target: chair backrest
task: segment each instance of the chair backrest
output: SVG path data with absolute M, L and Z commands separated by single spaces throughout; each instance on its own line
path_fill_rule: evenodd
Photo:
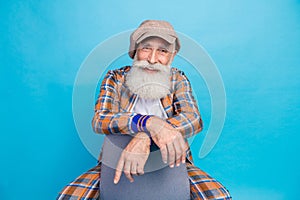
M 190 199 L 190 188 L 186 165 L 182 164 L 178 167 L 171 168 L 162 162 L 161 155 L 159 150 L 153 151 L 150 154 L 145 166 L 145 174 L 140 176 L 134 176 L 134 182 L 130 183 L 123 173 L 118 184 L 114 185 L 113 180 L 116 166 L 123 150 L 130 141 L 132 137 L 127 135 L 106 135 L 102 149 L 102 159 L 100 185 L 100 199 L 103 200 L 153 200 L 162 199 L 166 200 L 170 199 L 175 200 L 186 200 Z

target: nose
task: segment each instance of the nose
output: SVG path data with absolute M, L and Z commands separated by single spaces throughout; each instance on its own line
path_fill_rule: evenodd
M 152 64 L 154 64 L 158 62 L 157 54 L 156 53 L 156 49 L 153 49 L 148 56 L 148 62 Z

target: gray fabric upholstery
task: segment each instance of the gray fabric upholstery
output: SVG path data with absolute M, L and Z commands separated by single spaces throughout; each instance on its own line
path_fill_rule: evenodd
M 182 164 L 178 167 L 171 168 L 169 167 L 161 161 L 161 155 L 159 150 L 153 151 L 150 154 L 145 167 L 145 174 L 140 176 L 134 176 L 134 182 L 130 183 L 123 173 L 120 181 L 116 186 L 113 182 L 116 166 L 122 151 L 127 145 L 131 139 L 131 136 L 125 135 L 120 136 L 114 135 L 107 135 L 105 138 L 102 151 L 103 153 L 101 170 L 100 189 L 100 196 L 101 200 L 157 200 L 161 199 L 166 200 L 170 199 L 175 200 L 185 200 L 190 199 L 190 188 L 188 176 L 185 164 Z

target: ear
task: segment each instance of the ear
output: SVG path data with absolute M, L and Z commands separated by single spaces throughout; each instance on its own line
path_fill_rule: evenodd
M 177 55 L 177 51 L 176 49 L 173 53 L 173 58 Z
M 177 50 L 175 50 L 172 54 L 172 56 L 170 60 L 172 62 L 173 62 L 174 58 L 177 54 Z

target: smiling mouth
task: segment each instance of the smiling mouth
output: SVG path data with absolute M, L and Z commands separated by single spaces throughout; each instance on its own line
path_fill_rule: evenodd
M 158 72 L 159 72 L 159 70 L 151 68 L 146 67 L 142 69 L 144 69 L 144 70 L 151 73 Z

